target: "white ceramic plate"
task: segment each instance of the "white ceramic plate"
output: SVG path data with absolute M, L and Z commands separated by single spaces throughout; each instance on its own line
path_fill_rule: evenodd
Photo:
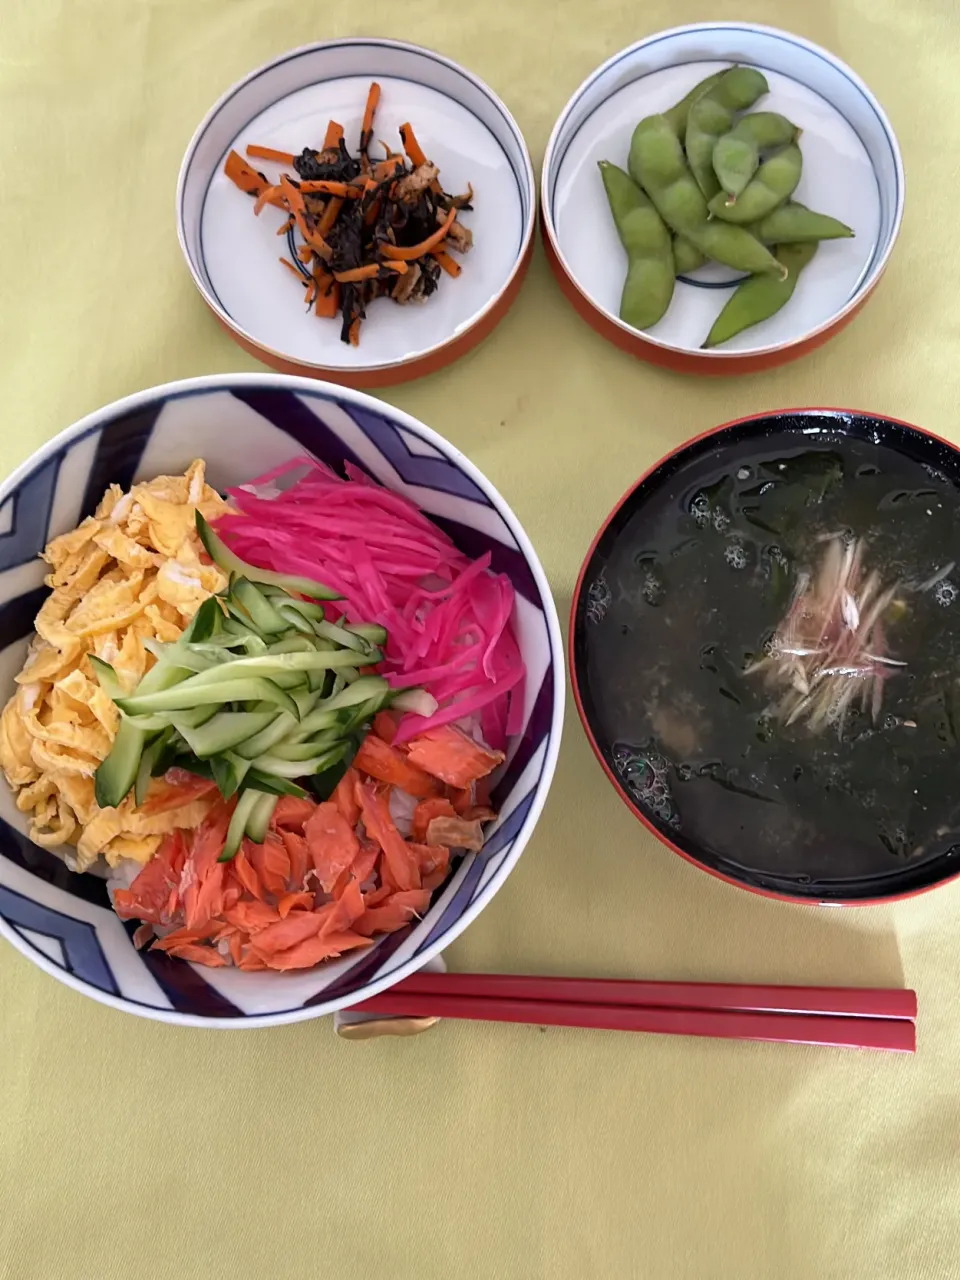
M 381 39 L 331 42 L 297 50 L 259 69 L 225 95 L 201 124 L 184 159 L 178 193 L 178 223 L 182 247 L 198 288 L 219 318 L 246 344 L 270 363 L 308 373 L 340 372 L 345 380 L 366 386 L 427 372 L 460 354 L 462 342 L 494 310 L 498 319 L 510 303 L 532 243 L 535 191 L 530 158 L 515 122 L 493 92 L 462 68 L 426 50 Z M 286 219 L 283 211 L 267 206 L 259 217 L 253 217 L 253 203 L 223 173 L 223 162 L 231 148 L 243 155 L 249 142 L 298 155 L 305 146 L 320 147 L 328 120 L 341 122 L 349 150 L 356 155 L 363 109 L 371 79 L 382 86 L 373 134 L 400 151 L 399 125 L 410 120 L 426 154 L 438 165 L 445 190 L 458 193 L 473 185 L 476 204 L 461 219 L 474 235 L 474 249 L 462 259 L 462 273 L 456 280 L 443 276 L 438 291 L 424 305 L 401 307 L 383 298 L 370 305 L 357 348 L 340 341 L 340 320 L 319 319 L 304 308 L 298 283 L 277 261 L 279 255 L 292 256 L 287 240 L 274 234 Z M 278 178 L 285 166 L 258 159 L 250 162 L 270 179 Z

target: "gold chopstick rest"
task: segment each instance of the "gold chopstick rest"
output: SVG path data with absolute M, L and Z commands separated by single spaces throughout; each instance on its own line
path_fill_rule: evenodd
M 428 1030 L 440 1021 L 440 1017 L 431 1016 L 427 1017 L 387 1017 L 342 1024 L 335 1028 L 339 1037 L 350 1040 L 363 1040 L 386 1036 L 412 1036 Z

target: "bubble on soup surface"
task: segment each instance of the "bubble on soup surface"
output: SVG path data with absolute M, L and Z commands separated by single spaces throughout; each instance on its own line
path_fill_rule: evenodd
M 612 600 L 612 594 L 606 581 L 604 569 L 588 588 L 586 612 L 587 620 L 594 624 L 601 622 L 605 616 Z

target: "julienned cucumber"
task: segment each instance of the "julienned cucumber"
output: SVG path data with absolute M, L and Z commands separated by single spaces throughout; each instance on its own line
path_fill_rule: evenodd
M 380 661 L 388 633 L 378 625 L 327 621 L 321 605 L 294 598 L 289 590 L 320 596 L 326 589 L 309 580 L 266 575 L 234 558 L 197 514 L 197 527 L 210 555 L 232 575 L 227 591 L 204 602 L 181 638 L 173 644 L 149 643 L 157 662 L 134 690 L 126 692 L 111 665 L 91 657 L 98 680 L 121 711 L 121 725 L 111 753 L 96 772 L 96 797 L 103 808 L 119 805 L 135 783 L 135 801 L 142 804 L 151 780 L 174 764 L 215 782 L 224 798 L 237 798 L 222 859 L 232 858 L 245 837 L 262 843 L 279 796 L 308 794 L 296 779 L 308 780 L 316 795 L 329 796 L 353 756 L 374 714 L 397 696 L 404 709 L 428 714 L 437 706 L 428 693 L 412 689 L 395 696 L 384 677 L 358 674 Z
M 205 549 L 216 565 L 228 574 L 235 574 L 254 582 L 268 584 L 282 588 L 286 592 L 306 595 L 314 598 L 331 600 L 339 598 L 339 594 L 323 584 L 308 578 L 281 574 L 248 565 L 233 553 L 212 529 L 201 513 L 196 511 L 197 531 Z
M 236 854 L 245 836 L 258 843 L 262 843 L 265 837 L 270 818 L 277 802 L 278 796 L 252 789 L 247 789 L 238 800 L 229 825 L 224 848 L 218 860 L 222 862 L 231 860 Z
M 97 769 L 95 777 L 95 800 L 101 808 L 118 806 L 135 783 L 143 750 L 147 739 L 147 733 L 133 722 L 123 719 L 109 756 Z M 138 689 L 145 688 L 147 696 L 159 693 L 173 686 L 187 674 L 185 670 L 170 663 L 162 665 L 158 663 L 141 679 Z M 105 691 L 115 700 L 114 693 L 120 686 L 115 670 L 108 663 L 101 662 L 94 669 L 96 674 L 110 685 Z
M 248 678 L 233 680 L 222 680 L 214 685 L 206 685 L 199 688 L 187 687 L 189 682 L 155 693 L 144 695 L 137 694 L 117 700 L 117 705 L 124 714 L 131 717 L 146 713 L 188 710 L 200 704 L 222 705 L 229 702 L 268 701 L 298 718 L 296 704 L 286 691 L 270 680 L 264 679 Z

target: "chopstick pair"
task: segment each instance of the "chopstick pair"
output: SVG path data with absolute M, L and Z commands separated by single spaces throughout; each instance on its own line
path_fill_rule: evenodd
M 915 1052 L 917 1003 L 914 991 L 877 988 L 841 988 L 616 980 L 420 972 L 354 1007 L 354 1011 L 390 1016 L 443 1017 L 750 1040 Z

